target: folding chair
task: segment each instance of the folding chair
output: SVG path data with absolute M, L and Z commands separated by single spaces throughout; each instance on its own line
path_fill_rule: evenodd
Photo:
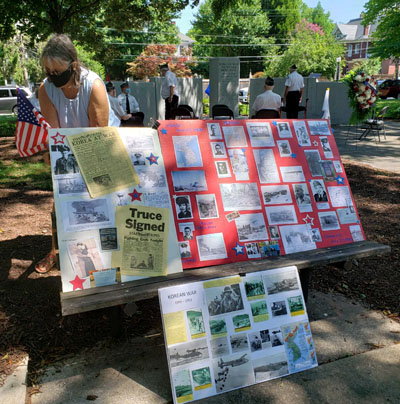
M 258 111 L 257 111 L 255 115 L 251 117 L 253 118 L 251 119 L 280 119 L 281 116 L 280 111 L 275 110 L 271 109 L 262 109 Z
M 234 115 L 232 110 L 228 107 L 225 105 L 214 105 L 212 108 L 212 119 L 234 119 Z
M 177 107 L 171 111 L 172 118 L 173 120 L 188 119 L 194 119 L 193 114 L 191 111 L 186 108 L 181 107 Z
M 197 117 L 195 115 L 194 111 L 192 107 L 186 104 L 182 104 L 178 105 L 178 108 L 185 108 L 191 112 L 192 113 L 192 117 L 195 119 L 197 119 Z
M 388 107 L 389 106 L 386 106 L 381 109 L 379 113 L 375 114 L 375 110 L 372 118 L 368 119 L 364 122 L 362 123 L 362 127 L 364 130 L 359 138 L 359 140 L 365 139 L 369 133 L 373 132 L 371 131 L 376 131 L 378 138 L 379 143 L 380 141 L 380 133 L 382 130 L 385 141 L 387 139 L 386 138 L 384 122 L 383 118 L 387 111 Z

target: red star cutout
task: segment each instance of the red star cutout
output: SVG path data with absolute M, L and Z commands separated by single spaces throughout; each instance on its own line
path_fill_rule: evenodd
M 131 196 L 132 202 L 136 200 L 141 201 L 141 197 L 142 193 L 140 193 L 135 189 L 131 192 L 133 193 L 128 193 L 129 196 Z
M 77 289 L 84 289 L 83 284 L 85 281 L 85 279 L 81 279 L 77 274 L 73 281 L 70 281 L 70 282 L 73 286 L 73 291 L 75 291 Z
M 302 220 L 307 224 L 313 225 L 314 219 L 314 218 L 309 216 L 309 214 L 306 214 L 308 215 L 304 218 Z
M 54 143 L 55 145 L 58 144 L 64 144 L 64 141 L 65 135 L 61 135 L 61 134 L 57 132 L 58 133 L 50 138 L 54 139 Z

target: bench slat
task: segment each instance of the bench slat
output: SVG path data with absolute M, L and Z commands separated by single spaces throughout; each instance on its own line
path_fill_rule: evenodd
M 390 253 L 390 246 L 371 241 L 362 241 L 354 243 L 320 249 L 254 261 L 247 261 L 195 269 L 187 270 L 181 273 L 173 274 L 163 277 L 153 277 L 125 283 L 71 292 L 61 293 L 62 315 L 70 315 L 146 299 L 156 296 L 159 288 L 200 281 L 221 277 L 255 272 L 275 268 L 294 265 L 300 269 L 311 268 L 359 258 Z

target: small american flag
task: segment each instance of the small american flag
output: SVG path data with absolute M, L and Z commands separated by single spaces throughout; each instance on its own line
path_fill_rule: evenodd
M 48 129 L 51 127 L 43 117 L 29 101 L 19 88 L 17 91 L 17 97 L 18 113 L 15 140 L 17 149 L 21 157 L 27 157 L 39 152 L 40 151 L 48 149 Z

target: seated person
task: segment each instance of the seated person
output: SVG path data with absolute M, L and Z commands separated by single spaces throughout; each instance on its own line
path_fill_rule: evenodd
M 119 102 L 125 114 L 131 114 L 131 117 L 129 119 L 121 121 L 121 126 L 143 126 L 144 114 L 140 110 L 138 102 L 134 96 L 130 95 L 130 91 L 129 84 L 126 82 L 120 85 L 122 93 L 118 97 Z
M 111 107 L 114 113 L 121 123 L 121 121 L 129 120 L 132 116 L 132 114 L 125 114 L 125 113 L 121 106 L 119 101 L 116 97 L 116 91 L 114 86 L 112 82 L 109 82 L 106 84 L 106 88 Z
M 265 81 L 264 88 L 265 91 L 257 96 L 252 107 L 254 114 L 263 109 L 267 109 L 279 111 L 281 107 L 281 97 L 277 94 L 272 91 L 274 87 L 274 80 L 268 76 Z

